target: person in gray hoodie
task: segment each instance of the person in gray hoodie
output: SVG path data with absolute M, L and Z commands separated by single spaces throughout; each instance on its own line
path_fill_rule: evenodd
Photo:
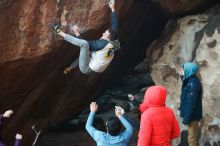
M 96 141 L 97 145 L 98 146 L 126 146 L 129 141 L 129 140 L 131 137 L 133 132 L 133 128 L 129 122 L 123 117 L 124 112 L 122 108 L 120 107 L 116 107 L 115 109 L 115 113 L 116 117 L 111 117 L 106 123 L 106 127 L 107 133 L 105 132 L 100 131 L 95 128 L 94 128 L 93 124 L 94 116 L 98 109 L 98 105 L 94 102 L 93 101 L 90 105 L 90 113 L 86 123 L 86 129 L 87 131 L 94 140 Z M 125 131 L 121 132 L 121 122 L 125 128 Z

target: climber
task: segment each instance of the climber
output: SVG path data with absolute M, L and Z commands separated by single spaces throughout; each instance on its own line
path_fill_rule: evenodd
M 118 40 L 117 41 L 118 35 L 118 20 L 117 16 L 115 12 L 115 4 L 114 0 L 109 1 L 109 6 L 112 12 L 111 15 L 111 28 L 105 31 L 102 36 L 99 40 L 86 41 L 80 37 L 80 30 L 78 26 L 74 26 L 73 29 L 75 36 L 72 36 L 61 31 L 58 25 L 56 24 L 51 24 L 51 26 L 54 32 L 63 37 L 66 41 L 70 42 L 70 43 L 80 47 L 80 53 L 79 58 L 74 61 L 70 66 L 64 69 L 64 74 L 68 73 L 79 65 L 79 68 L 82 73 L 86 74 L 90 74 L 93 72 L 101 73 L 102 72 L 106 69 L 112 60 L 114 56 L 114 52 L 117 50 L 120 50 L 120 44 Z
M 2 126 L 3 120 L 4 118 L 8 118 L 11 117 L 12 113 L 13 115 L 13 111 L 11 110 L 7 110 L 7 112 L 6 110 L 4 114 L 0 114 L 0 128 Z M 15 137 L 16 140 L 15 141 L 14 146 L 20 146 L 21 144 L 22 135 L 18 133 L 17 133 Z M 4 142 L 3 144 L 1 137 L 0 139 L 0 146 L 5 146 Z

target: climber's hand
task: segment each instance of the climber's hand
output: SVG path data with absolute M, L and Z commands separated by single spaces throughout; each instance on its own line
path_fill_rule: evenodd
M 80 28 L 76 25 L 74 25 L 73 28 L 73 30 L 76 36 L 80 36 Z
M 109 0 L 109 6 L 113 13 L 115 10 L 115 0 Z

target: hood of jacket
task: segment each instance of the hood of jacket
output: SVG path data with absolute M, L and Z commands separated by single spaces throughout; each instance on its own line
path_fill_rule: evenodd
M 148 88 L 146 92 L 145 91 L 144 99 L 142 103 L 142 105 L 141 103 L 139 109 L 142 113 L 143 112 L 149 108 L 150 107 L 154 107 L 165 106 L 166 98 L 166 96 L 167 92 L 165 87 L 159 86 L 153 86 L 149 88 Z
M 182 80 L 184 80 L 190 77 L 191 76 L 195 75 L 198 70 L 198 66 L 196 64 L 192 63 L 186 63 L 183 65 L 184 73 L 184 79 Z

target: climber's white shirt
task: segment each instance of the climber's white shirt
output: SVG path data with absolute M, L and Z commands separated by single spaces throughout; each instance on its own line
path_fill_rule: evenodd
M 89 63 L 89 67 L 95 72 L 99 72 L 99 73 L 104 71 L 108 66 L 112 60 L 114 56 L 114 54 L 111 56 L 107 56 L 109 49 L 113 47 L 114 46 L 110 43 L 109 43 L 101 50 L 97 51 L 93 51 L 91 54 Z

